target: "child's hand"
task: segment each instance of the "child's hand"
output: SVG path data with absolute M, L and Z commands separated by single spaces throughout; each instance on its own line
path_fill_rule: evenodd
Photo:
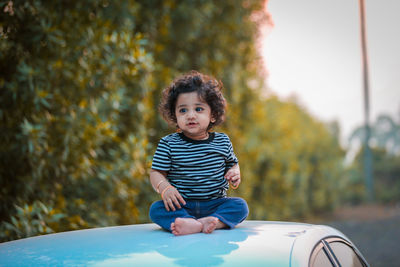
M 240 170 L 238 163 L 237 165 L 236 163 L 233 167 L 228 170 L 224 177 L 231 184 L 234 189 L 238 187 L 241 181 Z
M 169 211 L 171 210 L 175 212 L 176 208 L 181 209 L 181 205 L 180 204 L 186 205 L 185 201 L 176 188 L 170 185 L 169 185 L 164 189 L 163 190 L 161 196 L 165 206 L 166 210 Z

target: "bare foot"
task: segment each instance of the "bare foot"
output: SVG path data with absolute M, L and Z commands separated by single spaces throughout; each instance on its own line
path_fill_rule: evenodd
M 192 234 L 201 232 L 203 228 L 203 224 L 200 222 L 192 218 L 177 218 L 176 217 L 175 222 L 171 223 L 171 230 L 173 234 L 177 236 L 182 235 Z
M 203 226 L 202 231 L 203 233 L 207 233 L 208 234 L 213 232 L 217 227 L 218 222 L 219 222 L 218 218 L 210 216 L 208 217 L 204 217 L 197 220 L 201 223 L 202 223 Z

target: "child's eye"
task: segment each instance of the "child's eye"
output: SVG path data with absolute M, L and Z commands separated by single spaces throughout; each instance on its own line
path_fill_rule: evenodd
M 180 110 L 179 108 L 179 113 L 183 113 L 187 112 L 187 109 L 185 108 L 181 108 Z
M 200 107 L 196 107 L 195 111 L 196 109 L 196 112 L 200 112 L 204 110 L 204 108 Z

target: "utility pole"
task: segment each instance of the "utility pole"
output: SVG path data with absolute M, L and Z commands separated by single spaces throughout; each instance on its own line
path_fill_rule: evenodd
M 365 137 L 363 145 L 364 147 L 364 167 L 365 185 L 366 185 L 368 201 L 374 201 L 374 193 L 373 168 L 373 164 L 370 146 L 371 129 L 370 128 L 370 116 L 369 93 L 369 80 L 368 61 L 366 39 L 366 34 L 365 11 L 365 0 L 359 0 L 360 16 L 361 36 L 362 56 L 363 78 L 364 105 L 365 126 Z

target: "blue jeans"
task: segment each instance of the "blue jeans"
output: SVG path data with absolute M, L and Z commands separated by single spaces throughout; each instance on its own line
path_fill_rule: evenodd
M 200 201 L 186 200 L 186 204 L 181 209 L 177 209 L 174 211 L 166 211 L 163 201 L 158 201 L 153 203 L 150 208 L 149 214 L 152 221 L 167 230 L 171 231 L 171 223 L 175 221 L 176 218 L 191 218 L 198 219 L 203 217 L 212 216 L 217 218 L 231 229 L 244 220 L 248 214 L 248 207 L 246 201 L 241 198 L 233 197 L 227 197 L 206 201 Z

